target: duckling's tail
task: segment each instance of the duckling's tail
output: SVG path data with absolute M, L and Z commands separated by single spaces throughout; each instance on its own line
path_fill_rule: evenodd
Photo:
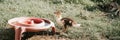
M 80 27 L 82 25 L 80 24 L 74 24 L 73 27 Z

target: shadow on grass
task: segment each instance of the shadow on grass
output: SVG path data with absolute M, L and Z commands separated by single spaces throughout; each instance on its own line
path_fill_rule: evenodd
M 0 29 L 0 40 L 14 40 L 16 38 L 14 37 L 15 35 L 14 36 L 15 32 L 14 29 L 9 28 L 11 29 L 6 29 L 2 28 L 4 29 Z M 23 33 L 24 37 L 23 35 L 22 40 L 26 40 L 26 39 L 30 38 L 35 35 L 53 35 L 55 34 L 51 31 L 41 31 L 39 32 L 27 32 Z M 54 33 L 57 35 L 59 35 L 59 33 Z
M 0 3 L 4 2 L 4 0 L 0 0 Z
M 93 11 L 97 9 L 97 6 L 85 6 L 84 9 L 88 11 Z
M 55 34 L 51 31 L 41 31 L 39 32 L 27 32 L 23 33 L 24 37 L 23 35 L 22 40 L 25 40 L 35 35 L 43 35 L 41 36 L 46 35 L 50 35 L 48 36 L 53 35 Z M 57 35 L 59 35 L 59 33 L 54 33 Z
M 15 33 L 13 29 L 6 29 L 2 28 L 1 30 L 0 28 L 0 40 L 14 40 L 14 33 Z

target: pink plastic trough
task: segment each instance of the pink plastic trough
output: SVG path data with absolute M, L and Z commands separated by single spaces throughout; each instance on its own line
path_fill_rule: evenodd
M 44 31 L 50 28 L 52 28 L 52 31 L 55 32 L 55 26 L 53 22 L 49 20 L 43 18 L 29 17 L 18 17 L 16 18 L 15 18 L 8 20 L 8 24 L 12 26 L 13 29 L 14 27 L 15 31 L 15 40 L 21 40 L 21 36 L 23 32 L 33 32 Z

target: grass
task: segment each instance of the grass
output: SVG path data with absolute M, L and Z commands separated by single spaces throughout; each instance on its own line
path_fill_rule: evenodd
M 0 33 L 1 37 L 0 35 L 0 40 L 13 40 L 14 38 L 14 31 L 11 29 L 5 29 L 10 26 L 7 23 L 8 20 L 15 17 L 28 16 L 32 17 L 47 18 L 51 20 L 56 23 L 55 18 L 53 14 L 55 11 L 56 10 L 61 10 L 62 12 L 63 17 L 68 17 L 72 18 L 78 22 L 78 23 L 82 24 L 81 27 L 77 28 L 71 27 L 73 28 L 68 29 L 67 33 L 64 33 L 67 35 L 58 35 L 52 37 L 61 37 L 65 39 L 70 39 L 77 40 L 81 39 L 82 40 L 101 40 L 114 39 L 118 38 L 119 40 L 120 34 L 120 29 L 119 31 L 120 21 L 119 21 L 120 19 L 110 19 L 106 16 L 103 16 L 103 13 L 105 12 L 100 11 L 95 7 L 96 5 L 96 3 L 95 3 L 90 0 L 81 0 L 80 3 L 74 4 L 74 2 L 72 3 L 66 2 L 63 4 L 60 3 L 62 2 L 54 3 L 54 1 L 42 0 L 1 0 L 0 5 Z M 41 38 L 41 35 L 36 35 L 29 38 L 29 40 L 31 40 L 36 39 L 36 40 Z M 57 23 L 56 26 L 58 28 L 60 27 Z M 48 38 L 50 37 L 52 36 L 48 36 Z M 115 38 L 112 37 L 117 37 Z

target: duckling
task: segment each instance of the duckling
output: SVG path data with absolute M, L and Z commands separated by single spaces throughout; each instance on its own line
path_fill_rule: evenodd
M 62 28 L 63 32 L 67 32 L 65 31 L 69 28 L 67 27 L 80 27 L 81 24 L 77 24 L 73 19 L 65 17 L 63 18 L 60 11 L 56 11 L 55 13 L 54 11 L 54 14 L 56 18 L 56 22 L 61 26 L 64 26 Z

